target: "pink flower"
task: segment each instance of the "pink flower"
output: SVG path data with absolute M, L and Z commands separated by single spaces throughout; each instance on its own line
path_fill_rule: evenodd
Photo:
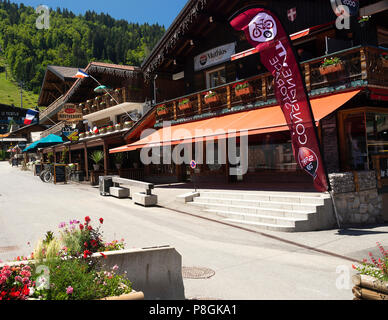
M 118 265 L 114 265 L 112 268 L 113 271 L 117 271 L 119 269 Z
M 69 295 L 73 294 L 73 290 L 75 290 L 70 286 L 69 286 L 66 291 L 67 294 Z

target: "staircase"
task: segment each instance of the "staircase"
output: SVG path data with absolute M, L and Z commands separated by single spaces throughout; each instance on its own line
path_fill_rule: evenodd
M 332 202 L 329 194 L 319 193 L 279 192 L 268 191 L 256 192 L 215 192 L 208 191 L 200 192 L 200 197 L 194 197 L 192 202 L 188 202 L 187 205 L 196 207 L 204 212 L 222 217 L 224 221 L 240 224 L 256 226 L 262 229 L 275 231 L 292 232 L 311 231 L 324 229 L 332 227 L 335 223 Z

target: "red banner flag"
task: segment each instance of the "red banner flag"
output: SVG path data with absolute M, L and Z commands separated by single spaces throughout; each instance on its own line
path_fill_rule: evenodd
M 318 191 L 323 192 L 328 191 L 328 184 L 317 137 L 315 123 L 311 109 L 310 103 L 302 76 L 300 68 L 293 49 L 291 41 L 279 19 L 270 11 L 264 8 L 252 7 L 248 7 L 237 13 L 230 19 L 230 23 L 234 29 L 245 32 L 247 39 L 251 45 L 258 49 L 261 61 L 274 77 L 274 84 L 276 97 L 281 107 L 290 130 L 294 155 L 301 168 L 313 177 L 315 187 Z

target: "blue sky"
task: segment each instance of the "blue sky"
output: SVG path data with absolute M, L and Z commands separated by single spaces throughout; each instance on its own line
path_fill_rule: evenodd
M 56 9 L 57 7 L 66 8 L 77 14 L 83 13 L 88 10 L 93 10 L 98 13 L 103 12 L 108 14 L 117 19 L 124 19 L 130 22 L 139 23 L 141 24 L 147 22 L 150 24 L 157 23 L 168 28 L 185 4 L 186 4 L 187 0 L 106 0 L 20 0 L 11 0 L 11 2 L 36 7 L 40 5 L 46 5 L 52 9 Z

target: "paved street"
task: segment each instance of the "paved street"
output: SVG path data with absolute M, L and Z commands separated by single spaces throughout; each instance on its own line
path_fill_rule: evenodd
M 119 200 L 111 197 L 101 197 L 96 189 L 89 185 L 73 184 L 64 185 L 45 184 L 30 172 L 24 172 L 17 168 L 13 168 L 6 162 L 0 162 L 0 259 L 6 261 L 16 256 L 29 254 L 32 250 L 28 243 L 35 244 L 48 230 L 57 231 L 59 223 L 75 218 L 80 219 L 88 215 L 96 221 L 100 217 L 104 218 L 104 239 L 109 240 L 124 238 L 127 244 L 127 248 L 160 245 L 172 245 L 182 255 L 183 267 L 205 267 L 214 270 L 215 274 L 212 278 L 204 280 L 184 279 L 186 298 L 239 299 L 275 299 L 352 299 L 351 282 L 347 283 L 348 288 L 342 289 L 336 288 L 336 281 L 339 275 L 336 271 L 338 266 L 347 266 L 352 275 L 351 261 L 309 250 L 254 233 L 162 208 L 145 208 L 135 205 L 128 199 Z M 266 232 L 281 238 L 326 250 L 357 259 L 367 256 L 369 251 L 377 252 L 375 248 L 376 240 L 388 245 L 387 237 L 388 226 L 381 226 L 360 230 L 344 230 L 340 232 L 336 230 L 293 234 Z M 5 251 L 3 247 L 15 247 L 10 251 Z

